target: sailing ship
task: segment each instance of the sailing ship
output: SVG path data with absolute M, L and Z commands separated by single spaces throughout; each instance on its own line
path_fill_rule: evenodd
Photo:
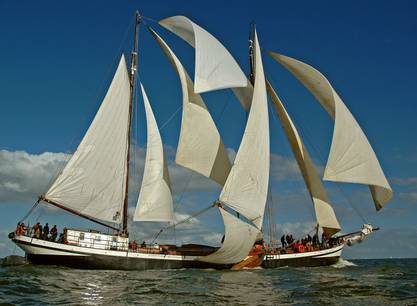
M 183 97 L 181 127 L 175 162 L 212 180 L 223 187 L 219 197 L 199 214 L 211 209 L 219 210 L 224 224 L 224 235 L 220 247 L 204 245 L 133 245 L 129 242 L 128 219 L 129 174 L 133 102 L 137 80 L 138 33 L 142 18 L 136 11 L 134 26 L 134 40 L 129 69 L 124 55 L 122 55 L 107 93 L 82 141 L 46 193 L 40 196 L 36 204 L 46 203 L 109 228 L 111 233 L 67 228 L 59 241 L 52 241 L 28 234 L 25 230 L 10 234 L 10 238 L 26 253 L 28 260 L 36 264 L 50 264 L 93 269 L 149 269 L 198 268 L 237 269 L 260 266 L 267 268 L 291 265 L 314 266 L 333 264 L 338 260 L 344 247 L 361 241 L 376 229 L 366 223 L 360 231 L 338 236 L 341 228 L 321 178 L 299 133 L 277 93 L 265 76 L 257 30 L 252 26 L 249 43 L 250 75 L 246 75 L 226 48 L 210 33 L 187 17 L 175 16 L 159 21 L 159 25 L 177 35 L 195 49 L 195 73 L 192 79 L 172 49 L 154 29 L 147 27 L 179 75 Z M 296 77 L 311 93 L 334 121 L 333 140 L 322 180 L 368 185 L 376 208 L 380 210 L 392 197 L 392 191 L 374 152 L 361 128 L 326 77 L 313 67 L 299 60 L 270 51 L 270 56 Z M 325 244 L 300 251 L 266 244 L 263 240 L 263 227 L 270 172 L 270 133 L 268 100 L 272 103 L 287 137 L 312 201 L 317 221 L 317 227 L 327 239 Z M 140 84 L 147 124 L 147 147 L 143 177 L 133 221 L 138 222 L 164 222 L 175 225 L 182 223 L 175 220 L 168 168 L 162 141 L 152 108 L 142 84 Z M 233 164 L 230 160 L 219 132 L 200 94 L 221 89 L 231 89 L 247 114 L 246 127 Z

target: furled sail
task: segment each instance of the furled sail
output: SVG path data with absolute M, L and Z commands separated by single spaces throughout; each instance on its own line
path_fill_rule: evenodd
M 141 89 L 144 102 L 147 124 L 147 147 L 144 171 L 141 188 L 136 208 L 133 219 L 135 221 L 174 222 L 173 206 L 169 178 L 168 170 L 164 154 L 162 142 L 158 128 L 152 109 L 142 84 Z
M 127 167 L 128 129 L 130 86 L 128 72 L 124 55 L 122 55 L 116 72 L 106 95 L 95 117 L 76 151 L 60 174 L 44 196 L 46 198 L 85 215 L 109 222 L 120 223 L 122 219 L 122 209 L 125 192 L 125 179 Z
M 195 93 L 193 87 L 193 83 L 179 60 L 166 43 L 154 30 L 150 29 L 153 35 L 175 68 L 180 78 L 183 97 L 183 108 L 181 128 L 178 146 L 177 145 L 176 163 L 199 173 L 213 180 L 223 186 L 231 169 L 231 165 L 219 133 L 215 124 L 201 96 Z
M 269 82 L 266 82 L 268 92 L 273 101 L 281 123 L 288 139 L 297 162 L 313 202 L 316 215 L 317 222 L 323 229 L 329 238 L 331 236 L 340 230 L 340 226 L 335 214 L 334 210 L 328 198 L 327 193 L 323 185 L 315 167 L 303 142 L 294 124 L 279 97 Z
M 219 264 L 232 264 L 240 262 L 247 257 L 255 242 L 257 237 L 260 232 L 257 228 L 233 216 L 222 208 L 219 208 L 225 225 L 225 237 L 222 246 L 215 252 L 207 256 L 197 258 L 201 261 Z
M 250 220 L 260 229 L 262 225 L 264 213 L 268 190 L 270 161 L 269 132 L 269 123 L 265 80 L 260 49 L 256 33 L 255 34 L 255 78 L 253 96 L 246 126 L 242 140 L 230 173 L 224 186 L 220 196 L 220 201 L 231 207 L 243 215 Z
M 323 107 L 335 121 L 332 143 L 324 175 L 324 180 L 352 183 L 368 184 L 377 210 L 381 209 L 392 197 L 392 190 L 386 178 L 375 154 L 364 133 L 355 119 L 331 85 L 329 81 L 316 69 L 300 61 L 274 52 L 270 52 L 271 57 L 280 63 L 302 82 L 307 89 L 313 94 Z
M 201 93 L 219 89 L 232 88 L 245 109 L 248 110 L 250 106 L 248 96 L 250 97 L 252 87 L 241 69 L 235 60 L 229 52 L 217 39 L 204 29 L 184 16 L 173 16 L 160 21 L 159 24 L 180 37 L 193 47 L 195 48 L 195 64 L 194 89 L 195 93 Z

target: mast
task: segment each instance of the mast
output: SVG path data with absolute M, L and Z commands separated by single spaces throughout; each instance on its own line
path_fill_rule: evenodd
M 135 91 L 136 76 L 137 66 L 137 60 L 138 38 L 139 28 L 141 21 L 141 17 L 138 11 L 136 11 L 135 16 L 135 21 L 134 40 L 133 49 L 131 53 L 130 78 L 130 92 L 129 107 L 128 128 L 128 132 L 127 143 L 128 141 L 127 150 L 127 165 L 125 187 L 125 196 L 123 206 L 123 216 L 122 235 L 128 236 L 127 224 L 128 220 L 128 203 L 129 181 L 129 172 L 130 154 L 131 140 L 130 142 L 131 134 L 131 126 L 133 107 L 133 102 Z
M 250 25 L 249 42 L 249 56 L 250 72 L 249 79 L 252 85 L 254 85 L 254 68 L 255 70 L 254 63 L 254 39 L 255 27 L 255 23 L 253 22 L 252 21 Z

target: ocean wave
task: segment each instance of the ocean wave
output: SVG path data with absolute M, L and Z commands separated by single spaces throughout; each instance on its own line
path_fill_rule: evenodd
M 334 268 L 344 268 L 348 267 L 357 266 L 356 264 L 345 259 L 341 258 L 339 258 L 338 262 L 337 262 L 331 266 Z

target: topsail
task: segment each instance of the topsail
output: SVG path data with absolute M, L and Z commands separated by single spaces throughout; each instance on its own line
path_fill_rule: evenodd
M 151 29 L 151 32 L 175 68 L 180 78 L 183 97 L 183 109 L 180 136 L 176 156 L 176 163 L 199 173 L 215 181 L 223 186 L 231 168 L 227 153 L 215 124 L 201 96 L 195 93 L 193 83 L 180 61 L 162 38 L 156 32 Z
M 179 36 L 189 44 L 195 48 L 195 61 L 194 90 L 196 94 L 215 90 L 219 89 L 232 88 L 245 110 L 249 110 L 252 93 L 252 86 L 239 66 L 227 49 L 212 35 L 204 29 L 186 17 L 182 16 L 173 16 L 160 21 L 159 24 Z
M 333 88 L 330 83 L 319 71 L 305 63 L 300 61 L 274 52 L 270 52 L 271 57 L 280 63 L 302 82 L 307 89 L 313 94 L 323 107 L 335 121 L 332 143 L 323 179 L 331 181 L 366 184 L 369 185 L 376 209 L 380 209 L 392 198 L 392 190 L 383 172 L 376 156 L 368 140 L 357 122 L 346 106 Z

